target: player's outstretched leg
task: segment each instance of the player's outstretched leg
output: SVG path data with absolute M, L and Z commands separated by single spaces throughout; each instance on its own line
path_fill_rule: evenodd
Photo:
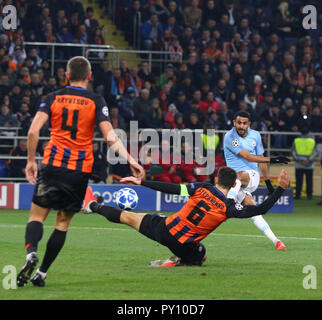
M 271 240 L 274 244 L 277 250 L 281 250 L 286 249 L 286 247 L 283 243 L 283 242 L 278 239 L 272 231 L 268 224 L 262 216 L 255 216 L 251 218 L 256 227 L 265 234 L 267 238 Z
M 38 244 L 42 237 L 43 233 L 43 222 L 46 218 L 49 212 L 49 209 L 42 208 L 32 203 L 30 214 L 29 221 L 26 227 L 25 238 L 25 246 L 27 253 L 26 259 L 24 264 L 17 276 L 17 286 L 21 287 L 25 286 L 29 282 L 31 275 L 35 268 L 39 260 L 37 256 L 37 252 Z

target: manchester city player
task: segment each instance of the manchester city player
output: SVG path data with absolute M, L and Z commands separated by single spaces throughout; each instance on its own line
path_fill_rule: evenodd
M 269 179 L 267 163 L 287 163 L 291 160 L 282 156 L 271 158 L 263 156 L 264 152 L 261 137 L 259 132 L 250 128 L 251 121 L 249 112 L 240 111 L 235 114 L 233 122 L 234 126 L 230 131 L 225 134 L 224 141 L 224 150 L 227 166 L 233 168 L 237 173 L 236 185 L 228 192 L 228 197 L 235 199 L 239 203 L 246 205 L 254 205 L 255 203 L 251 195 L 258 187 L 260 180 L 260 171 L 264 179 L 270 194 L 275 191 Z M 286 247 L 274 234 L 267 223 L 262 216 L 256 216 L 251 218 L 258 229 L 262 231 L 274 244 L 277 250 L 284 250 Z

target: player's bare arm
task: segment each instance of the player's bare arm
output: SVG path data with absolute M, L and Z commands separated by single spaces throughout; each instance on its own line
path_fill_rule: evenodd
M 29 129 L 28 134 L 28 140 L 27 144 L 28 152 L 28 156 L 26 168 L 25 172 L 28 182 L 32 184 L 36 184 L 36 181 L 38 170 L 37 164 L 35 159 L 39 138 L 39 133 L 44 124 L 48 121 L 48 115 L 44 112 L 37 112 Z
M 269 172 L 268 165 L 264 163 L 260 163 L 259 166 L 259 168 L 260 172 L 264 179 L 266 186 L 268 190 L 268 194 L 270 194 L 274 192 L 274 187 L 273 187 L 269 176 Z
M 143 178 L 144 174 L 144 170 L 142 166 L 137 163 L 134 159 L 128 152 L 121 141 L 116 134 L 110 122 L 108 121 L 102 121 L 99 125 L 100 129 L 105 140 L 112 149 L 117 153 L 129 162 L 132 172 L 135 176 L 141 179 Z
M 261 155 L 260 156 L 252 154 L 247 150 L 245 149 L 240 152 L 239 151 L 239 156 L 243 157 L 246 160 L 250 162 L 265 163 L 265 164 L 270 163 L 271 159 L 269 157 L 265 157 Z

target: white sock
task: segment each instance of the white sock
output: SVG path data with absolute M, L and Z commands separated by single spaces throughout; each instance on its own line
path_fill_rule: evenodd
M 261 215 L 252 217 L 251 218 L 256 227 L 261 231 L 275 244 L 279 240 L 272 231 L 267 223 Z
M 236 200 L 237 198 L 238 193 L 241 187 L 241 183 L 240 180 L 236 179 L 236 183 L 235 187 L 232 187 L 229 191 L 227 195 L 227 198 L 230 198 Z
M 36 272 L 36 273 L 40 274 L 40 275 L 42 279 L 46 279 L 46 273 L 40 271 L 39 268 L 38 268 Z

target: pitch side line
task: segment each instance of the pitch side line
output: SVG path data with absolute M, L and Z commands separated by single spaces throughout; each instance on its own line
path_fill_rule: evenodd
M 109 231 L 109 230 L 116 231 L 133 232 L 136 230 L 121 228 L 114 228 L 92 227 L 78 227 L 72 226 L 68 228 L 70 229 L 68 230 L 94 230 Z M 219 236 L 240 237 L 261 238 L 266 238 L 266 236 L 260 235 L 238 234 L 230 234 L 218 233 L 214 232 L 209 235 L 215 236 Z M 301 240 L 318 241 L 322 241 L 322 238 L 314 238 L 300 237 L 286 236 L 283 236 L 278 238 L 286 239 Z M 26 226 L 27 225 L 11 224 L 0 224 L 0 227 L 7 228 L 25 228 Z M 52 228 L 52 226 L 43 226 L 46 228 Z

